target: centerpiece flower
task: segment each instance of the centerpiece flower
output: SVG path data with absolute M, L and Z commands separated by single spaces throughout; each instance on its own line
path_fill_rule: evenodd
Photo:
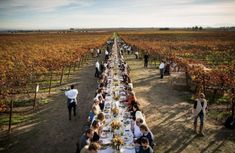
M 113 132 L 115 129 L 119 129 L 121 126 L 121 122 L 117 120 L 113 120 L 115 121 L 112 121 L 110 125 L 112 129 Z
M 125 144 L 124 143 L 124 142 L 122 138 L 120 138 L 122 137 L 118 135 L 114 135 L 112 141 L 111 140 L 113 148 L 117 150 L 120 150 L 120 146 Z
M 115 108 L 112 108 L 112 112 L 114 117 L 116 117 L 119 113 L 119 109 L 117 107 L 113 107 Z
M 120 97 L 120 96 L 115 94 L 114 96 L 114 100 L 118 101 Z

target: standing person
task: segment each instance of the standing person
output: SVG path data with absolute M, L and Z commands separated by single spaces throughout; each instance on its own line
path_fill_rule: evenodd
M 94 49 L 90 49 L 92 59 L 94 56 Z
M 144 67 L 147 68 L 148 67 L 149 57 L 148 53 L 144 55 Z
M 67 97 L 67 104 L 69 112 L 69 120 L 71 120 L 71 113 L 73 107 L 74 116 L 76 116 L 76 110 L 77 100 L 78 90 L 76 89 L 74 89 L 74 85 L 71 85 L 71 89 L 65 92 L 65 94 Z
M 137 50 L 135 53 L 136 59 L 140 58 L 139 57 L 139 54 Z
M 100 50 L 99 47 L 96 51 L 97 53 L 97 58 L 100 54 Z
M 98 60 L 97 59 L 95 66 L 96 67 L 95 76 L 96 77 L 98 78 L 100 73 L 100 65 Z
M 160 77 L 162 80 L 164 76 L 164 72 L 165 66 L 164 61 L 162 60 L 159 66 L 160 73 Z
M 197 120 L 199 116 L 200 121 L 200 125 L 199 134 L 202 136 L 204 136 L 203 128 L 204 126 L 204 120 L 206 113 L 207 106 L 207 102 L 205 98 L 205 95 L 202 93 L 200 93 L 199 98 L 195 100 L 193 108 L 194 120 L 194 132 L 197 133 Z
M 131 48 L 127 46 L 127 50 L 129 56 L 131 49 Z
M 109 57 L 109 53 L 108 50 L 105 50 L 105 61 L 107 61 Z
M 101 61 L 100 68 L 100 74 L 102 74 L 105 69 L 104 63 L 105 62 Z

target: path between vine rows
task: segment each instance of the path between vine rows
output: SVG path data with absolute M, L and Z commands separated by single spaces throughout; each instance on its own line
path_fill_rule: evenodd
M 184 101 L 184 96 L 190 93 L 172 90 L 168 83 L 168 79 L 167 77 L 162 80 L 159 79 L 159 74 L 158 70 L 153 68 L 143 69 L 143 62 L 134 58 L 133 56 L 125 56 L 131 68 L 131 77 L 133 81 L 134 87 L 137 97 L 141 104 L 146 117 L 147 124 L 153 132 L 155 136 L 155 144 L 156 142 L 155 152 L 190 152 L 194 153 L 201 152 L 221 152 L 232 153 L 235 149 L 234 131 L 227 130 L 220 126 L 213 124 L 208 118 L 206 129 L 210 129 L 206 131 L 207 136 L 203 138 L 195 136 L 192 132 L 192 122 L 190 118 L 191 110 L 190 111 L 191 105 Z M 51 97 L 52 101 L 45 107 L 47 108 L 37 115 L 38 120 L 37 124 L 31 127 L 26 127 L 18 132 L 14 132 L 11 137 L 8 138 L 12 143 L 7 152 L 14 153 L 75 153 L 76 149 L 76 144 L 80 136 L 84 124 L 86 123 L 87 115 L 91 107 L 92 102 L 97 84 L 94 75 L 94 66 L 95 58 L 87 63 L 73 79 L 73 83 L 78 83 L 79 96 L 78 113 L 76 117 L 69 121 L 67 111 L 64 93 L 61 92 Z
M 85 64 L 78 73 L 79 74 L 73 75 L 72 81 L 76 86 L 79 92 L 78 99 L 78 107 L 77 116 L 75 117 L 72 116 L 72 120 L 70 122 L 68 119 L 68 111 L 66 105 L 66 99 L 64 95 L 64 92 L 60 91 L 55 95 L 51 96 L 51 102 L 45 106 L 45 108 L 35 117 L 38 119 L 36 123 L 32 123 L 31 125 L 25 126 L 23 130 L 17 130 L 17 132 L 13 132 L 11 136 L 7 138 L 11 144 L 9 148 L 5 152 L 14 153 L 76 153 L 76 144 L 81 134 L 84 125 L 87 120 L 87 116 L 90 110 L 92 102 L 95 92 L 97 85 L 97 80 L 94 76 L 94 70 L 95 59 L 91 59 L 87 64 Z
M 155 141 L 156 145 L 154 149 L 156 153 L 163 153 L 173 152 L 178 153 L 182 152 L 187 153 L 202 153 L 206 152 L 211 153 L 219 152 L 230 153 L 235 153 L 235 131 L 230 130 L 226 129 L 221 125 L 217 125 L 209 118 L 207 118 L 205 130 L 206 136 L 202 137 L 196 136 L 193 132 L 192 127 L 193 121 L 191 117 L 192 113 L 192 105 L 185 101 L 187 96 L 192 96 L 190 93 L 181 91 L 173 90 L 169 82 L 169 77 L 166 77 L 162 80 L 160 79 L 159 74 L 159 70 L 151 66 L 147 69 L 143 69 L 143 61 L 134 59 L 134 55 L 126 56 L 126 60 L 132 70 L 130 74 L 133 81 L 134 89 L 136 93 L 137 98 L 141 104 L 146 117 L 146 121 L 149 127 L 152 131 L 155 136 Z

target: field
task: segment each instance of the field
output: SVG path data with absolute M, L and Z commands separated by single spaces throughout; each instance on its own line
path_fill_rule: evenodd
M 104 60 L 104 51 L 107 47 L 106 41 L 111 38 L 119 37 L 133 48 L 129 55 L 125 49 L 124 57 L 130 68 L 130 76 L 133 82 L 134 90 L 144 112 L 148 126 L 155 136 L 155 152 L 212 152 L 232 153 L 235 148 L 234 131 L 224 128 L 223 123 L 234 109 L 235 67 L 235 32 L 230 31 L 212 30 L 193 31 L 189 30 L 173 30 L 165 31 L 150 29 L 120 30 L 112 36 L 112 32 L 98 32 L 84 33 L 76 32 L 60 33 L 56 32 L 50 33 L 0 34 L 0 103 L 0 123 L 1 127 L 0 134 L 0 152 L 22 153 L 41 152 L 54 153 L 76 152 L 76 144 L 83 131 L 93 101 L 95 89 L 97 88 L 97 80 L 94 76 L 96 60 Z M 194 98 L 201 92 L 205 93 L 209 107 L 209 111 L 205 129 L 206 137 L 197 137 L 193 132 L 191 111 Z M 69 123 L 68 118 L 64 90 L 74 83 L 79 92 L 78 116 Z M 160 80 L 158 67 L 162 59 L 171 67 L 170 74 Z M 144 54 L 150 54 L 149 68 L 144 68 L 143 58 Z M 102 52 L 102 56 L 94 57 L 91 50 L 95 48 L 99 48 Z M 10 113 L 12 125 L 8 132 L 9 117 Z M 35 92 L 35 87 L 39 83 L 39 92 Z M 135 58 L 135 52 L 139 52 L 139 58 Z
M 1 125 L 1 130 L 5 129 L 8 124 L 9 116 L 7 115 L 11 108 L 10 102 L 12 101 L 14 108 L 13 113 L 16 113 L 11 121 L 13 125 L 23 122 L 31 118 L 31 115 L 27 115 L 28 110 L 30 112 L 37 107 L 37 103 L 39 106 L 49 102 L 46 97 L 48 92 L 50 94 L 55 92 L 55 87 L 61 86 L 65 83 L 68 83 L 70 76 L 74 77 L 75 74 L 91 54 L 91 49 L 102 47 L 111 35 L 110 33 L 99 32 L 89 33 L 78 33 L 47 32 L 43 33 L 28 33 L 6 34 L 0 34 L 0 84 L 1 88 L 0 93 L 1 101 L 0 99 Z M 37 94 L 38 102 L 35 98 L 35 89 L 38 84 L 40 89 Z M 22 113 L 26 113 L 26 115 L 22 115 Z
M 200 92 L 203 90 L 204 94 L 208 90 L 214 90 L 211 92 L 214 92 L 213 96 L 216 95 L 218 90 L 222 91 L 227 90 L 232 90 L 235 86 L 234 82 L 235 54 L 235 38 L 234 40 L 235 32 L 213 31 L 161 31 L 159 32 L 138 32 L 126 33 L 120 34 L 127 43 L 131 45 L 138 50 L 140 50 L 142 54 L 149 53 L 152 60 L 164 60 L 171 64 L 173 63 L 176 65 L 174 69 L 179 72 L 180 71 L 185 72 L 187 85 L 190 86 L 188 81 L 192 81 L 196 83 L 196 87 L 195 92 Z

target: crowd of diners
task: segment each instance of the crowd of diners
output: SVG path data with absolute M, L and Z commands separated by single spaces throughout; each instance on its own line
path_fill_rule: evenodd
M 96 63 L 96 76 L 98 80 L 98 83 L 92 106 L 88 116 L 89 128 L 87 128 L 80 138 L 78 145 L 78 152 L 83 153 L 97 153 L 103 143 L 99 140 L 102 132 L 102 129 L 105 122 L 105 116 L 103 112 L 104 108 L 106 95 L 107 95 L 106 88 L 109 83 L 107 78 L 111 72 L 112 66 L 111 62 L 112 50 L 106 50 L 104 54 L 105 58 L 100 64 L 98 60 Z M 125 110 L 130 112 L 132 119 L 132 129 L 134 137 L 134 142 L 137 149 L 136 150 L 137 153 L 152 153 L 154 144 L 154 137 L 152 133 L 146 124 L 144 115 L 142 112 L 139 101 L 136 97 L 133 87 L 132 81 L 129 75 L 130 70 L 127 64 L 124 60 L 123 56 L 123 52 L 119 51 L 119 67 L 123 80 L 122 84 L 124 84 L 125 88 L 120 94 L 125 95 L 126 99 L 122 100 L 121 102 L 125 103 L 128 108 Z

